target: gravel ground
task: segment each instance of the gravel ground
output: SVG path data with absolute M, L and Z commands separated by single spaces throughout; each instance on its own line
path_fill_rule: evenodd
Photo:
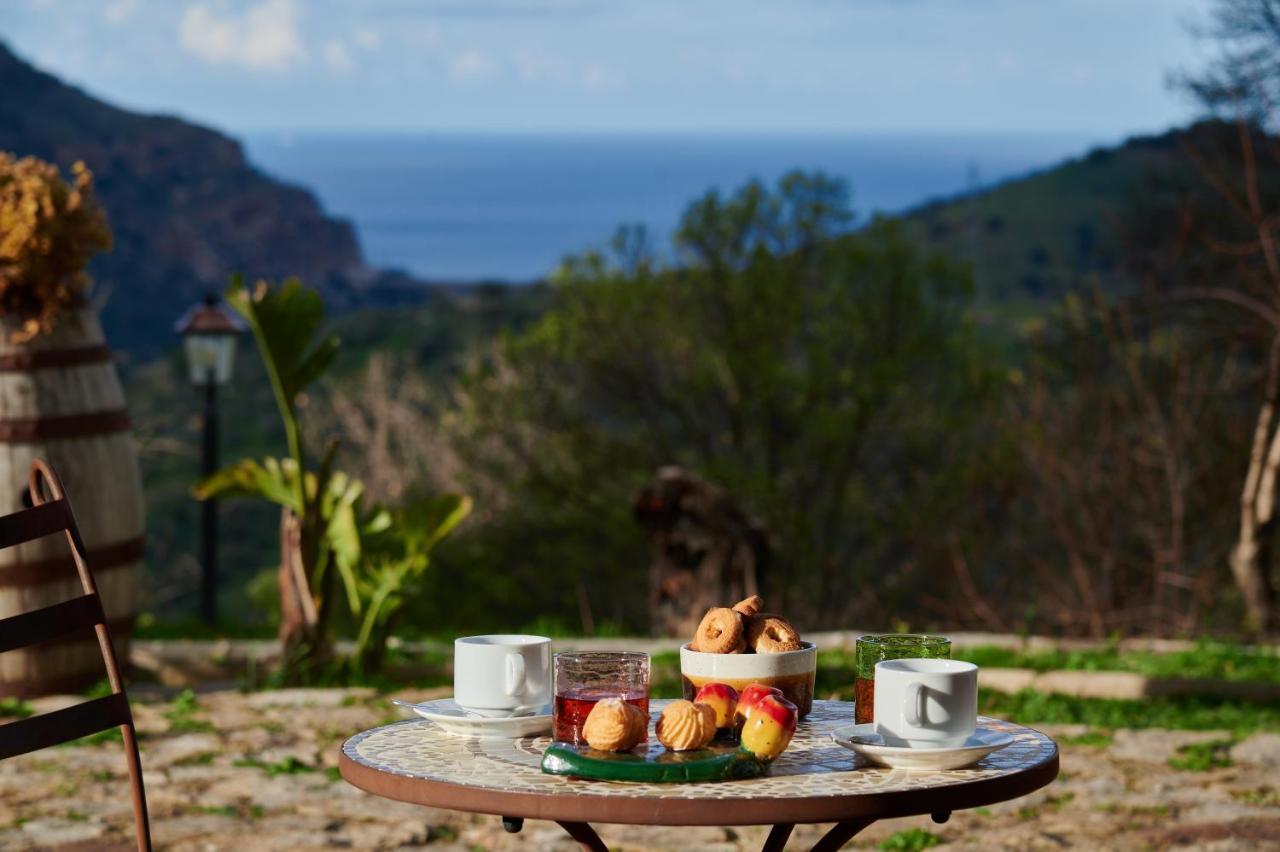
M 426 809 L 371 797 L 336 777 L 337 746 L 351 733 L 402 716 L 384 697 L 359 688 L 241 693 L 231 690 L 206 692 L 196 701 L 134 699 L 135 715 L 143 740 L 143 760 L 156 846 L 174 850 L 391 849 L 413 845 L 445 850 L 576 849 L 555 824 L 528 821 L 521 835 L 505 835 L 498 819 Z M 1168 762 L 1187 758 L 1186 745 L 1232 740 L 1226 732 L 1118 731 L 1108 738 L 1076 726 L 1045 727 L 1062 744 L 1062 773 L 1057 783 L 1020 800 L 956 814 L 946 826 L 933 825 L 927 817 L 880 822 L 860 834 L 849 848 L 874 848 L 896 833 L 915 827 L 933 832 L 945 843 L 936 849 L 1280 849 L 1280 734 L 1259 734 L 1216 749 L 1209 768 L 1175 769 Z M 131 838 L 128 786 L 119 743 L 60 746 L 0 763 L 0 849 L 92 849 Z M 612 850 L 759 849 L 765 829 L 603 827 L 599 831 Z M 799 827 L 789 848 L 809 848 L 826 827 Z M 34 702 L 38 713 L 80 700 L 51 698 Z M 404 691 L 397 696 L 420 701 L 440 692 Z

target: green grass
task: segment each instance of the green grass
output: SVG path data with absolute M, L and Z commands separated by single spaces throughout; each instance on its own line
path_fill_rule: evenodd
M 1232 766 L 1229 751 L 1236 741 L 1229 740 L 1216 740 L 1186 745 L 1178 749 L 1179 756 L 1168 759 L 1168 764 L 1172 769 L 1194 772 L 1203 772 Z
M 1092 748 L 1103 748 L 1111 744 L 1112 736 L 1109 732 L 1092 730 L 1078 735 L 1065 735 L 1057 737 L 1057 742 L 1061 745 Z
M 922 828 L 912 828 L 897 832 L 880 843 L 877 848 L 889 852 L 916 852 L 945 843 L 945 839 Z
M 427 843 L 430 844 L 437 842 L 455 842 L 458 838 L 458 832 L 450 826 L 446 825 L 433 825 L 428 827 Z
M 30 703 L 22 699 L 13 697 L 0 698 L 0 717 L 17 718 L 26 718 L 32 715 L 34 711 Z
M 1116 671 L 1132 672 L 1158 678 L 1209 679 L 1230 681 L 1280 683 L 1280 653 L 1272 649 L 1253 648 L 1201 639 L 1194 649 L 1163 654 L 1141 651 L 1120 651 L 1114 648 L 1088 651 L 1018 651 L 988 646 L 956 650 L 952 657 L 990 668 L 1026 668 L 1035 670 Z
M 198 699 L 192 689 L 186 689 L 176 697 L 171 708 L 164 715 L 169 722 L 172 730 L 178 732 L 208 732 L 214 730 L 214 726 L 205 719 L 196 717 L 200 710 Z
M 1267 784 L 1259 787 L 1242 790 L 1230 790 L 1231 797 L 1248 805 L 1263 807 L 1275 807 L 1280 806 L 1280 792 Z
M 1216 696 L 1155 697 L 1138 700 L 1110 699 L 1089 699 L 1024 690 L 1013 695 L 987 690 L 980 690 L 980 713 L 1025 724 L 1082 724 L 1101 729 L 1132 728 L 1162 728 L 1176 730 L 1230 730 L 1238 737 L 1259 731 L 1280 731 L 1280 706 L 1242 702 Z
M 266 763 L 255 758 L 244 758 L 236 760 L 233 765 L 237 767 L 250 767 L 262 769 L 270 776 L 291 775 L 313 772 L 315 768 L 293 756 L 290 756 L 274 763 Z
M 194 813 L 237 818 L 241 815 L 235 806 L 229 805 L 222 805 L 220 806 L 198 806 L 194 809 Z

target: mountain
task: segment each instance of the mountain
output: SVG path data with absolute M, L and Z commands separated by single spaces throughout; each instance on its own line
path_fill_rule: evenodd
M 0 43 L 0 149 L 22 156 L 34 155 L 66 167 L 82 159 L 95 174 L 97 191 L 114 233 L 114 249 L 94 260 L 89 271 L 96 284 L 95 295 L 104 298 L 103 320 L 111 345 L 141 359 L 167 352 L 174 344 L 172 324 L 183 310 L 210 290 L 222 291 L 231 272 L 272 279 L 297 275 L 322 291 L 331 307 L 421 300 L 425 291 L 409 277 L 367 268 L 351 223 L 327 216 L 310 191 L 273 180 L 249 164 L 239 143 L 225 135 L 175 117 L 137 113 L 111 106 L 29 65 Z
M 1209 191 L 1187 153 L 1189 148 L 1216 162 L 1229 161 L 1240 142 L 1236 125 L 1217 121 L 1204 121 L 1156 135 L 1136 136 L 1116 146 L 1095 149 L 1079 157 L 968 195 L 925 204 L 907 215 L 908 225 L 921 243 L 972 263 L 980 308 L 996 316 L 1033 316 L 1074 288 L 1096 285 L 1113 295 L 1129 291 L 1132 285 L 1123 268 L 1128 254 L 1138 246 L 1149 252 L 1153 242 L 1174 241 L 1176 227 L 1163 234 L 1150 232 L 1129 236 L 1135 222 L 1144 221 L 1144 210 L 1164 202 L 1173 192 L 1188 198 Z

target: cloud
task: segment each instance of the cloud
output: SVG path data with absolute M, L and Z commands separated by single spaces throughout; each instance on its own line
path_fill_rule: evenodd
M 344 43 L 335 38 L 324 43 L 321 49 L 321 56 L 326 64 L 334 70 L 345 73 L 353 70 L 355 65 L 350 52 Z
M 293 0 L 262 0 L 239 16 L 226 10 L 224 6 L 201 2 L 194 3 L 187 7 L 180 22 L 180 44 L 187 51 L 212 64 L 236 65 L 255 70 L 280 71 L 303 60 L 305 56 L 298 24 L 298 12 Z
M 517 53 L 513 60 L 518 78 L 525 83 L 546 83 L 563 84 L 570 80 L 572 73 L 571 65 L 560 56 L 542 51 Z
M 355 45 L 363 49 L 370 50 L 379 47 L 382 43 L 382 37 L 380 32 L 376 28 L 364 26 L 365 27 L 359 27 L 352 33 L 352 39 Z
M 598 93 L 610 91 L 620 88 L 624 82 L 622 74 L 618 70 L 597 64 L 588 64 L 580 72 L 580 83 L 582 88 L 589 92 Z
M 105 6 L 103 12 L 105 19 L 114 24 L 120 24 L 131 18 L 141 5 L 141 0 L 114 0 Z
M 486 55 L 474 50 L 468 50 L 454 56 L 449 62 L 448 69 L 451 78 L 465 82 L 481 82 L 492 79 L 498 73 L 498 67 L 496 62 Z

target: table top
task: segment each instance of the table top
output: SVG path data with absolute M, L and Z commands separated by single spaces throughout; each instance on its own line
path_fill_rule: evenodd
M 792 743 L 764 778 L 710 783 L 653 784 L 589 781 L 542 774 L 539 761 L 550 738 L 532 737 L 516 740 L 485 740 L 448 735 L 424 720 L 408 720 L 356 734 L 343 745 L 339 766 L 345 780 L 375 795 L 436 807 L 515 817 L 564 821 L 675 825 L 744 825 L 821 822 L 866 818 L 885 818 L 969 808 L 1019 797 L 1050 783 L 1058 774 L 1058 748 L 1052 740 L 1036 730 L 980 716 L 979 723 L 1012 734 L 1015 742 L 966 769 L 945 771 L 908 771 L 876 767 L 831 740 L 833 729 L 853 723 L 853 703 L 817 700 L 809 717 L 800 723 Z M 655 720 L 666 702 L 654 700 L 650 705 Z

